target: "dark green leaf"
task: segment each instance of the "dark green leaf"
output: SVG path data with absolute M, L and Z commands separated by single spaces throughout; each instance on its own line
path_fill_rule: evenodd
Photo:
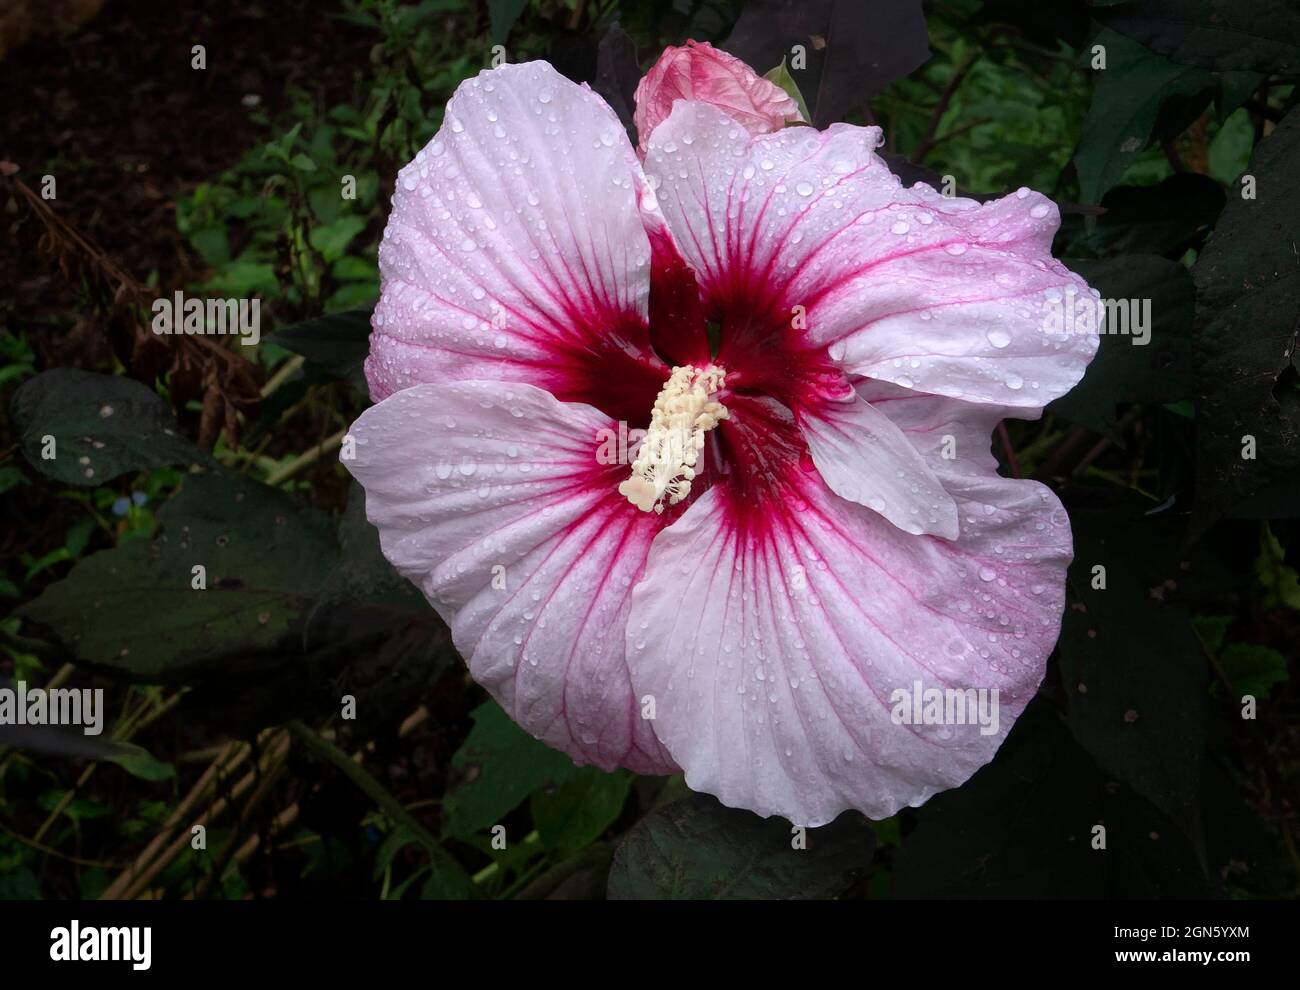
M 1217 761 L 1208 759 L 1203 774 L 1205 781 L 1202 805 L 1204 809 L 1208 870 L 1209 876 L 1222 878 L 1226 893 L 1231 897 L 1258 897 L 1285 898 L 1293 894 L 1291 872 L 1275 837 L 1271 835 L 1258 814 L 1243 801 L 1241 790 Z
M 864 818 L 849 812 L 826 827 L 805 830 L 806 849 L 794 847 L 799 837 L 788 821 L 776 817 L 764 819 L 750 812 L 726 807 L 709 795 L 695 794 L 650 813 L 628 832 L 616 850 L 607 888 L 610 899 L 813 899 L 831 897 L 850 886 L 854 874 L 871 863 L 875 835 Z
M 174 778 L 176 774 L 175 768 L 172 764 L 159 760 L 142 748 L 133 746 L 132 751 L 111 757 L 112 761 L 136 778 L 151 782 L 158 782 Z
M 1265 80 L 1266 74 L 1246 71 L 1220 72 L 1220 84 L 1221 92 L 1216 107 L 1218 121 L 1221 123 L 1248 100 Z
M 1295 355 L 1300 324 L 1300 255 L 1297 251 L 1297 233 L 1300 229 L 1300 200 L 1295 193 L 1295 177 L 1300 171 L 1300 112 L 1293 110 L 1255 150 L 1248 171 L 1255 181 L 1256 199 L 1242 199 L 1240 185 L 1234 188 L 1214 234 L 1192 269 L 1197 293 L 1195 351 L 1198 377 L 1197 484 L 1196 520 L 1201 528 L 1225 514 L 1294 514 L 1300 507 L 1300 398 Z M 1290 496 L 1276 499 L 1273 507 L 1250 503 L 1250 498 L 1277 486 L 1291 485 Z M 1254 459 L 1242 456 L 1248 448 L 1247 437 L 1254 437 Z
M 625 128 L 633 132 L 635 106 L 634 93 L 641 76 L 634 40 L 615 21 L 603 34 L 597 48 L 596 76 L 592 83 L 592 87 L 618 115 Z
M 1085 0 L 1057 0 L 1047 5 L 1038 0 L 984 0 L 979 16 L 982 20 L 1012 24 L 1029 38 L 1039 44 L 1054 50 L 1059 38 L 1075 49 L 1084 48 L 1090 23 L 1089 11 Z
M 301 355 L 335 377 L 345 379 L 363 394 L 368 392 L 362 367 L 369 350 L 370 321 L 374 305 L 310 320 L 281 329 L 266 338 L 269 342 Z
M 73 369 L 54 369 L 40 374 L 24 383 L 13 395 L 11 412 L 25 457 L 38 471 L 63 483 L 94 487 L 128 472 L 178 464 L 211 463 L 211 458 L 183 437 L 160 396 L 144 385 L 129 378 L 96 374 Z M 54 438 L 54 458 L 46 460 L 42 457 L 46 436 Z
M 1232 616 L 1193 616 L 1192 621 L 1193 627 L 1201 641 L 1208 650 L 1216 653 L 1222 646 L 1228 628 L 1232 621 Z
M 1073 738 L 1047 703 L 1037 699 L 1022 715 L 993 761 L 960 788 L 937 795 L 920 810 L 918 826 L 906 837 L 895 861 L 894 895 L 907 898 L 1101 898 L 1206 897 L 1212 892 L 1190 843 L 1156 809 L 1101 770 Z M 1096 826 L 1104 826 L 1105 849 L 1094 848 Z
M 402 850 L 408 846 L 418 845 L 418 840 L 415 834 L 404 825 L 398 824 L 393 827 L 385 836 L 376 853 L 372 876 L 372 880 L 378 880 L 391 865 Z
M 409 712 L 411 699 L 430 685 L 456 658 L 446 626 L 420 592 L 394 569 L 381 552 L 377 531 L 365 517 L 365 492 L 354 480 L 338 530 L 340 552 L 337 564 L 327 575 L 306 622 L 303 646 L 314 662 L 324 664 L 328 656 L 347 661 L 345 666 L 329 675 L 338 695 L 351 694 L 367 720 L 399 718 Z
M 544 845 L 558 860 L 575 854 L 598 838 L 620 816 L 633 780 L 631 775 L 622 771 L 606 773 L 592 767 L 583 767 L 570 779 L 551 792 L 541 791 L 534 794 L 531 801 L 532 818 Z
M 1206 691 L 1209 664 L 1193 631 L 1187 609 L 1174 600 L 1180 582 L 1195 578 L 1192 562 L 1181 559 L 1177 550 L 1183 527 L 1168 517 L 1127 517 L 1115 512 L 1076 512 L 1072 515 L 1076 552 L 1069 578 L 1072 602 L 1066 612 L 1059 643 L 1061 675 L 1068 699 L 1068 723 L 1079 743 L 1111 774 L 1127 783 L 1193 836 L 1198 825 L 1194 806 L 1199 787 L 1198 773 L 1206 745 Z
M 1093 96 L 1074 159 L 1083 203 L 1098 204 L 1108 189 L 1119 182 L 1127 169 L 1154 138 L 1163 107 L 1169 103 L 1194 109 L 1180 113 L 1180 119 L 1189 113 L 1193 119 L 1216 92 L 1219 83 L 1211 73 L 1169 61 L 1116 32 L 1103 29 L 1094 40 L 1106 50 L 1106 69 L 1092 70 L 1095 81 Z M 1170 129 L 1181 130 L 1175 123 Z
M 1122 304 L 1107 310 L 1107 324 L 1096 355 L 1079 385 L 1049 406 L 1051 410 L 1101 434 L 1111 434 L 1116 421 L 1116 405 L 1131 402 L 1165 403 L 1179 400 L 1191 394 L 1193 387 L 1190 359 L 1194 288 L 1186 267 L 1153 255 L 1136 255 L 1097 261 L 1071 261 L 1069 265 L 1101 293 L 1102 299 Z
M 488 0 L 488 8 L 492 40 L 494 44 L 505 44 L 513 26 L 528 4 L 528 0 Z
M 1099 255 L 1152 254 L 1180 257 L 1213 227 L 1226 202 L 1222 185 L 1206 176 L 1192 173 L 1181 173 L 1168 177 L 1156 186 L 1117 186 L 1108 191 L 1100 204 L 1108 211 L 1097 219 L 1095 229 L 1079 243 L 1079 247 Z
M 245 478 L 222 475 L 191 475 L 159 514 L 160 532 L 151 540 L 133 540 L 81 560 L 66 578 L 48 587 L 40 597 L 19 609 L 20 616 L 47 627 L 75 660 L 149 677 L 182 676 L 196 669 L 246 659 L 249 653 L 299 644 L 307 610 L 335 558 L 335 543 L 326 517 L 315 510 L 300 510 L 285 494 Z M 206 590 L 195 590 L 193 568 L 201 564 L 206 570 Z
M 930 56 L 928 35 L 921 0 L 877 0 L 869 5 L 852 0 L 757 0 L 746 5 L 723 47 L 753 67 L 773 66 L 789 55 L 794 44 L 803 46 L 806 65 L 802 67 L 792 60 L 789 71 L 808 102 L 815 122 L 820 128 L 860 110 L 862 104 L 894 80 L 909 73 L 926 62 Z
M 1275 649 L 1253 644 L 1235 643 L 1224 648 L 1219 657 L 1225 676 L 1238 696 L 1250 695 L 1260 699 L 1267 698 L 1273 685 L 1289 680 L 1286 658 Z
M 35 875 L 26 867 L 20 866 L 13 870 L 0 874 L 0 901 L 41 900 L 39 884 Z
M 462 901 L 475 896 L 472 880 L 462 870 L 452 869 L 442 864 L 438 869 L 431 873 L 423 883 L 420 890 L 420 900 L 451 900 Z
M 1300 71 L 1300 10 L 1292 0 L 1133 0 L 1095 12 L 1104 23 L 1176 62 L 1220 70 L 1249 70 L 1268 73 L 1290 73 Z
M 446 835 L 462 839 L 497 824 L 534 791 L 544 787 L 560 785 L 575 776 L 577 769 L 569 758 L 528 735 L 494 702 L 487 702 L 472 712 L 474 726 L 469 736 L 453 758 L 452 765 L 460 780 L 448 790 L 444 803 Z
M 115 760 L 122 757 L 145 753 L 140 747 L 113 738 L 106 733 L 87 735 L 84 731 L 85 726 L 0 724 L 0 746 L 71 759 Z M 0 675 L 0 690 L 15 690 L 14 680 Z M 101 730 L 105 727 L 101 721 Z

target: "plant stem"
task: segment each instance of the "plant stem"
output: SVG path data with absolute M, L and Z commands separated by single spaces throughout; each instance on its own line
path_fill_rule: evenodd
M 307 450 L 293 461 L 270 473 L 265 480 L 266 484 L 273 487 L 284 482 L 315 462 L 324 454 L 340 447 L 348 431 L 344 428 L 314 447 Z
M 410 814 L 406 807 L 343 750 L 300 721 L 288 722 L 287 729 L 310 750 L 334 766 L 367 796 L 393 823 L 405 826 L 425 849 L 434 865 L 445 864 L 450 857 L 433 835 Z

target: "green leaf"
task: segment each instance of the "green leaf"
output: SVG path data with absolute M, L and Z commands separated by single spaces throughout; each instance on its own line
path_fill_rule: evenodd
M 1094 229 L 1074 247 L 1102 256 L 1133 254 L 1163 255 L 1167 257 L 1180 257 L 1191 246 L 1198 244 L 1213 226 L 1224 207 L 1226 200 L 1223 187 L 1212 178 L 1194 173 L 1180 173 L 1168 177 L 1155 186 L 1123 185 L 1110 188 L 1101 202 L 1107 212 L 1098 218 Z
M 528 0 L 488 0 L 488 7 L 491 36 L 494 44 L 504 45 L 515 23 L 528 4 Z
M 410 699 L 430 687 L 457 658 L 448 629 L 420 591 L 393 568 L 381 551 L 377 529 L 365 517 L 365 492 L 354 480 L 349 490 L 348 503 L 338 525 L 339 557 L 333 569 L 326 575 L 306 621 L 302 645 L 318 664 L 333 656 L 345 662 L 340 669 L 329 671 L 336 695 L 352 694 L 367 719 L 400 718 L 409 712 Z
M 370 322 L 374 306 L 365 307 L 320 317 L 287 327 L 270 334 L 266 339 L 270 342 L 305 357 L 332 376 L 346 380 L 365 395 L 368 391 L 363 366 L 369 351 Z
M 187 236 L 190 242 L 207 264 L 214 267 L 227 263 L 230 259 L 230 249 L 227 231 L 224 226 L 212 225 L 203 227 L 192 232 Z
M 583 767 L 570 779 L 551 792 L 541 791 L 534 794 L 531 801 L 531 810 L 534 824 L 546 849 L 557 859 L 564 859 L 575 854 L 600 837 L 620 815 L 633 781 L 632 775 L 621 771 L 606 773 L 591 767 Z
M 174 778 L 176 774 L 175 768 L 172 764 L 158 760 L 141 747 L 132 746 L 133 751 L 111 757 L 112 761 L 136 778 L 151 782 L 157 782 Z
M 1093 42 L 1106 47 L 1106 68 L 1093 71 L 1095 82 L 1092 102 L 1082 128 L 1079 146 L 1074 157 L 1083 203 L 1098 204 L 1108 189 L 1115 184 L 1154 138 L 1163 106 L 1176 100 L 1186 117 L 1189 107 L 1202 108 L 1217 90 L 1218 82 L 1209 72 L 1171 62 L 1118 33 L 1103 28 Z
M 1237 695 L 1251 695 L 1259 699 L 1267 698 L 1273 685 L 1287 681 L 1289 677 L 1286 658 L 1276 650 L 1264 646 L 1234 642 L 1221 651 L 1219 659 L 1226 677 Z
M 319 251 L 327 263 L 332 263 L 343 257 L 349 244 L 365 228 L 367 221 L 363 218 L 357 216 L 345 215 L 330 223 L 313 228 L 308 236 L 312 247 Z
M 1167 517 L 1127 516 L 1114 512 L 1076 512 L 1072 515 L 1076 552 L 1069 576 L 1072 603 L 1066 611 L 1059 641 L 1061 677 L 1068 700 L 1068 724 L 1079 742 L 1105 770 L 1126 782 L 1192 835 L 1197 827 L 1195 803 L 1199 788 L 1199 771 L 1206 746 L 1206 683 L 1209 666 L 1192 628 L 1186 607 L 1172 599 L 1179 584 L 1198 576 L 1193 563 L 1180 558 L 1181 524 Z
M 895 80 L 914 71 L 931 57 L 925 15 L 918 0 L 798 0 L 748 0 L 722 48 L 751 66 L 772 65 L 789 53 L 793 42 L 803 44 L 803 63 L 790 67 L 812 101 L 809 121 L 821 128 L 861 110 L 862 105 Z
M 274 297 L 279 294 L 280 289 L 273 265 L 247 256 L 242 256 L 238 260 L 221 266 L 202 287 L 207 292 L 228 297 L 239 298 L 259 296 Z
M 341 282 L 360 281 L 375 285 L 375 290 L 372 294 L 372 299 L 378 292 L 379 276 L 377 267 L 374 262 L 352 255 L 348 255 L 339 259 L 333 266 L 333 276 Z
M 1228 187 L 1234 185 L 1246 169 L 1255 144 L 1255 131 L 1250 112 L 1244 108 L 1236 111 L 1224 122 L 1210 144 L 1208 152 L 1210 180 Z
M 1293 109 L 1255 150 L 1247 173 L 1254 178 L 1256 199 L 1242 199 L 1242 185 L 1235 185 L 1214 234 L 1192 269 L 1197 295 L 1195 350 L 1198 378 L 1195 522 L 1200 529 L 1224 515 L 1269 517 L 1295 514 L 1300 505 L 1300 392 L 1297 388 L 1296 324 L 1300 306 L 1300 258 L 1296 253 L 1296 232 L 1300 230 L 1300 201 L 1295 194 L 1295 176 L 1300 170 L 1300 112 Z M 1248 437 L 1254 438 L 1254 458 L 1246 457 Z
M 317 167 L 314 161 L 307 155 L 303 153 L 296 153 L 290 160 L 290 164 L 298 170 L 306 172 L 315 172 Z
M 143 384 L 128 378 L 95 374 L 73 369 L 55 369 L 38 374 L 17 389 L 11 403 L 11 413 L 24 454 L 34 468 L 59 482 L 83 486 L 96 486 L 128 472 L 178 464 L 211 464 L 211 457 L 184 438 L 160 396 Z M 49 460 L 42 457 L 44 451 L 54 454 Z M 53 438 L 52 448 L 45 438 Z
M 507 716 L 496 702 L 486 702 L 471 713 L 474 725 L 467 739 L 451 760 L 459 779 L 445 795 L 443 809 L 446 815 L 445 835 L 465 839 L 482 830 L 497 824 L 529 795 L 543 787 L 560 785 L 574 777 L 578 770 L 569 758 L 530 736 Z
M 39 884 L 35 875 L 31 870 L 24 866 L 20 866 L 13 870 L 0 873 L 0 901 L 41 900 Z
M 296 124 L 287 132 L 278 139 L 278 141 L 268 145 L 268 150 L 273 149 L 279 152 L 280 157 L 287 159 L 290 150 L 296 141 L 299 134 L 304 124 L 301 121 Z
M 20 470 L 11 464 L 0 465 L 0 495 L 4 494 L 16 487 L 27 482 Z
M 1096 766 L 1045 702 L 1038 698 L 1025 710 L 994 759 L 962 787 L 936 795 L 919 811 L 917 827 L 906 837 L 894 862 L 894 896 L 905 898 L 1024 898 L 1028 899 L 1210 897 L 1214 889 L 1200 867 L 1192 844 L 1156 809 Z M 1105 849 L 1094 848 L 1098 825 L 1104 828 Z
M 1255 562 L 1256 579 L 1264 590 L 1260 604 L 1265 609 L 1284 607 L 1300 610 L 1300 577 L 1295 569 L 1285 563 L 1285 550 L 1266 522 L 1261 526 L 1260 551 Z
M 1107 330 L 1101 335 L 1099 349 L 1078 386 L 1049 406 L 1050 410 L 1104 435 L 1113 435 L 1117 405 L 1130 402 L 1167 403 L 1185 398 L 1194 389 L 1190 361 L 1194 289 L 1186 267 L 1150 254 L 1095 261 L 1071 261 L 1069 265 L 1101 293 L 1103 299 L 1133 304 L 1107 311 Z M 1125 320 L 1131 321 L 1127 334 L 1121 333 Z
M 115 739 L 106 733 L 87 735 L 81 726 L 0 724 L 0 747 L 9 747 L 60 758 L 111 761 L 144 753 L 140 747 Z M 0 688 L 13 690 L 14 680 L 0 675 Z
M 18 609 L 19 616 L 47 627 L 75 661 L 99 665 L 150 678 L 182 676 L 194 670 L 247 660 L 259 651 L 299 646 L 303 620 L 337 553 L 327 517 L 315 510 L 300 510 L 285 494 L 251 480 L 224 475 L 191 475 L 159 514 L 160 531 L 152 540 L 136 539 L 81 560 L 66 578 L 49 586 L 40 597 Z M 194 590 L 194 566 L 206 569 L 206 590 Z
M 1266 78 L 1266 74 L 1244 71 L 1220 72 L 1221 92 L 1216 104 L 1217 119 L 1221 124 L 1250 98 Z
M 1291 0 L 1131 0 L 1113 9 L 1095 12 L 1098 19 L 1175 62 L 1221 70 L 1249 70 L 1267 73 L 1291 73 L 1300 71 L 1300 11 Z
M 833 896 L 850 886 L 856 871 L 864 870 L 872 859 L 875 837 L 865 818 L 848 813 L 826 827 L 805 830 L 806 848 L 795 848 L 799 835 L 786 820 L 776 817 L 764 819 L 747 811 L 725 807 L 709 795 L 694 794 L 649 814 L 628 832 L 616 850 L 607 886 L 610 899 L 813 899 Z
M 75 797 L 63 807 L 60 813 L 73 822 L 91 821 L 107 817 L 113 814 L 113 809 L 106 803 L 87 797 Z M 54 812 L 72 792 L 59 788 L 55 788 L 43 792 L 40 797 L 38 803 L 45 811 Z
M 1293 896 L 1294 870 L 1275 838 L 1257 811 L 1246 806 L 1240 787 L 1234 783 L 1218 760 L 1209 760 L 1206 765 L 1202 805 L 1204 809 L 1208 871 L 1209 876 L 1223 878 L 1225 891 L 1230 898 L 1245 897 L 1283 899 Z
M 796 82 L 787 68 L 786 60 L 784 56 L 779 64 L 764 74 L 763 78 L 775 84 L 793 99 L 804 121 L 811 121 L 811 117 L 805 100 Z
M 461 871 L 450 869 L 443 863 L 427 877 L 421 886 L 419 897 L 423 900 L 450 900 L 461 901 L 469 899 L 474 896 L 474 890 L 469 878 Z
M 385 871 L 394 861 L 400 852 L 408 846 L 418 844 L 418 839 L 414 833 L 404 825 L 398 823 L 387 833 L 376 852 L 374 866 L 372 872 L 372 880 L 379 880 Z
M 1221 649 L 1228 627 L 1232 624 L 1232 616 L 1194 616 L 1191 621 L 1195 632 L 1207 649 L 1215 654 Z

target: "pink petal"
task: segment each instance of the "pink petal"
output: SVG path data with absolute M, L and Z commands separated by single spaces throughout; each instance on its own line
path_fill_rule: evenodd
M 578 761 L 609 769 L 620 765 L 648 774 L 674 770 L 632 693 L 623 643 L 633 581 L 640 575 L 651 540 L 662 524 L 659 517 L 638 511 L 615 491 L 628 466 L 596 462 L 602 431 L 618 426 L 592 407 L 563 402 L 527 383 L 471 382 L 420 385 L 398 392 L 367 410 L 351 428 L 357 457 L 343 462 L 366 489 L 367 516 L 378 529 L 384 555 L 425 594 L 449 624 L 455 644 L 475 677 L 523 728 Z
M 846 499 L 869 507 L 906 532 L 916 535 L 930 534 L 954 540 L 958 534 L 957 506 L 916 448 L 889 418 L 852 391 L 844 401 L 821 404 L 817 413 L 802 415 L 798 418 L 815 466 L 831 490 Z
M 970 403 L 962 400 L 926 394 L 881 381 L 861 379 L 854 384 L 857 393 L 898 428 L 948 490 L 967 485 L 969 477 L 984 478 L 998 474 L 998 461 L 992 452 L 992 431 L 1003 418 L 1037 419 L 1043 410 Z
M 668 47 L 637 86 L 635 120 L 641 149 L 645 149 L 655 128 L 671 114 L 675 102 L 681 100 L 699 101 L 716 107 L 755 135 L 778 130 L 788 123 L 804 120 L 795 101 L 778 86 L 760 76 L 744 62 L 708 44 L 691 40 L 683 47 Z
M 650 298 L 649 303 L 651 341 L 656 353 L 675 366 L 708 364 L 712 355 L 706 329 L 706 321 L 695 274 L 684 260 L 657 202 L 657 197 L 640 169 L 636 172 L 639 209 L 652 249 Z
M 811 475 L 785 485 L 786 498 L 753 514 L 725 487 L 714 487 L 657 538 L 635 596 L 627 631 L 635 693 L 656 699 L 656 732 L 694 789 L 714 794 L 725 803 L 815 827 L 851 807 L 879 819 L 962 782 L 990 759 L 1039 684 L 1059 630 L 1071 543 L 1067 516 L 1051 492 L 1037 483 L 1002 479 L 983 468 L 988 459 L 987 417 L 981 427 L 966 425 L 969 462 L 942 470 L 960 512 L 958 540 L 908 536 L 876 514 L 832 494 Z M 924 689 L 998 689 L 998 726 L 900 724 L 892 719 L 899 689 L 912 693 L 917 680 Z M 948 406 L 926 414 L 913 405 L 904 420 L 918 430 L 947 423 Z M 984 429 L 983 458 L 978 452 L 979 429 Z
M 594 94 L 564 78 L 545 62 L 503 65 L 462 83 L 449 103 L 439 133 L 397 177 L 393 208 L 380 250 L 382 288 L 366 370 L 374 399 L 417 383 L 455 379 L 489 379 L 532 383 L 566 399 L 590 402 L 617 417 L 645 416 L 668 370 L 650 348 L 648 319 L 652 253 L 637 195 L 646 180 L 616 115 Z
M 1055 205 L 1028 189 L 987 204 L 942 196 L 923 185 L 904 190 L 876 153 L 880 130 L 837 124 L 822 132 L 800 127 L 754 137 L 719 110 L 697 103 L 679 103 L 651 139 L 645 165 L 684 257 L 697 271 L 708 312 L 723 322 L 722 364 L 749 363 L 752 388 L 774 387 L 798 349 L 822 349 L 841 370 L 936 394 L 1019 407 L 1039 408 L 1077 383 L 1097 346 L 1096 332 L 1054 333 L 1046 329 L 1070 293 L 1091 293 L 1083 281 L 1050 257 L 1050 244 L 1059 221 Z

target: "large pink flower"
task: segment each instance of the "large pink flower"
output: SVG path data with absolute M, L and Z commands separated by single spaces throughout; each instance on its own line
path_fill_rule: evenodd
M 401 173 L 379 257 L 383 283 L 366 370 L 376 404 L 355 423 L 356 459 L 345 462 L 361 482 L 386 555 L 444 615 L 473 675 L 526 730 L 581 762 L 654 774 L 683 769 L 689 785 L 733 805 L 815 826 L 851 807 L 880 818 L 963 781 L 990 758 L 1039 683 L 1059 629 L 1071 543 L 1067 514 L 1046 487 L 997 475 L 989 434 L 1003 416 L 1032 417 L 1081 378 L 1097 337 L 1043 333 L 1043 308 L 1088 287 L 1049 256 L 1057 209 L 1028 189 L 986 205 L 901 185 L 876 154 L 878 128 L 795 127 L 756 136 L 717 106 L 680 100 L 650 138 L 643 168 L 611 109 L 539 61 L 483 72 L 457 89 L 439 133 Z M 900 724 L 895 692 L 924 688 L 998 690 L 997 725 Z M 638 448 L 614 457 L 627 428 L 649 430 Z

